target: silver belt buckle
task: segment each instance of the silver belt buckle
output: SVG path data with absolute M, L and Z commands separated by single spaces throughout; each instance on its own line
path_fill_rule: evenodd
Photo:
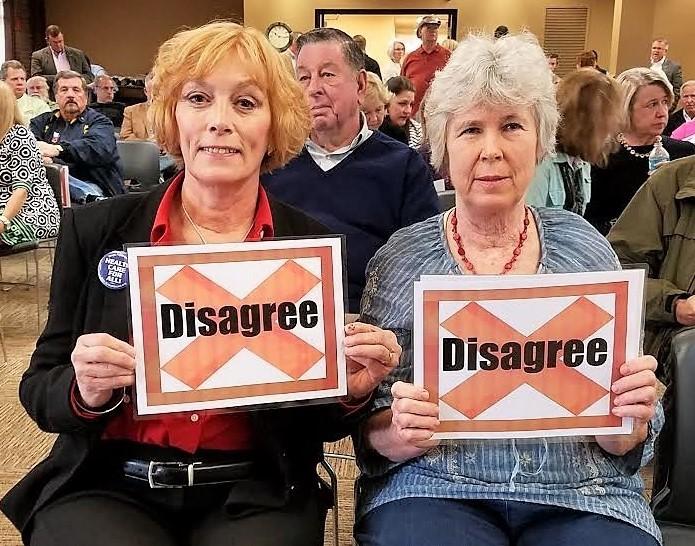
M 148 469 L 147 478 L 149 486 L 153 489 L 166 488 L 181 488 L 194 485 L 194 467 L 203 463 L 197 462 L 191 463 L 189 464 L 177 462 L 168 462 L 150 461 Z M 177 485 L 161 484 L 154 481 L 153 471 L 155 466 L 163 467 L 182 468 L 187 468 L 187 473 L 188 483 L 183 485 Z

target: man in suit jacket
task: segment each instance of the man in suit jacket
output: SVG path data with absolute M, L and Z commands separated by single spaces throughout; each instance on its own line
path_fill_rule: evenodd
M 685 123 L 695 119 L 695 80 L 689 80 L 684 83 L 680 90 L 682 108 L 672 113 L 669 117 L 667 125 L 664 131 L 664 135 L 669 136 L 678 128 Z
M 31 64 L 31 76 L 40 75 L 45 77 L 52 87 L 56 73 L 65 70 L 71 70 L 80 74 L 90 84 L 94 79 L 89 62 L 85 54 L 79 49 L 65 46 L 62 31 L 57 25 L 49 25 L 46 30 L 46 39 L 48 46 L 32 53 Z
M 669 48 L 669 44 L 667 40 L 663 38 L 658 38 L 653 41 L 651 48 L 650 69 L 661 71 L 668 79 L 672 86 L 675 97 L 674 106 L 678 103 L 680 96 L 680 92 L 683 81 L 681 65 L 671 60 L 666 57 Z
M 152 140 L 152 131 L 147 120 L 147 115 L 149 107 L 152 82 L 152 76 L 150 72 L 145 78 L 144 83 L 144 91 L 147 101 L 126 107 L 123 113 L 123 121 L 119 136 L 120 140 Z

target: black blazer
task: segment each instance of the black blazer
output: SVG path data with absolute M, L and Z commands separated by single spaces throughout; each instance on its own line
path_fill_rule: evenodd
M 666 136 L 670 137 L 673 132 L 679 127 L 686 122 L 684 115 L 683 109 L 681 108 L 670 114 L 668 121 L 663 133 Z
M 98 445 L 109 415 L 91 422 L 74 415 L 69 399 L 69 390 L 75 376 L 70 356 L 78 336 L 85 333 L 106 332 L 126 342 L 129 338 L 127 311 L 128 290 L 107 290 L 98 279 L 97 268 L 100 258 L 109 251 L 122 249 L 124 243 L 147 242 L 159 204 L 168 185 L 163 185 L 146 194 L 130 194 L 113 198 L 80 208 L 65 210 L 58 241 L 53 273 L 48 321 L 21 381 L 19 392 L 22 404 L 43 431 L 59 434 L 49 456 L 28 473 L 0 502 L 0 509 L 22 532 L 26 541 L 33 515 L 44 505 L 61 494 L 86 466 L 90 454 Z M 316 466 L 322 457 L 322 442 L 338 440 L 349 433 L 360 412 L 348 413 L 339 403 L 251 412 L 254 432 L 263 466 L 279 485 L 270 495 L 267 483 L 243 482 L 233 485 L 228 502 L 248 503 L 249 499 L 272 506 L 283 505 L 295 491 L 300 491 L 309 483 L 316 483 Z M 327 234 L 326 228 L 292 208 L 271 199 L 270 204 L 276 237 Z

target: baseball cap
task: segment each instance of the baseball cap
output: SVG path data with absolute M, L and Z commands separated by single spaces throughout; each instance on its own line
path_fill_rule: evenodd
M 441 26 L 441 22 L 439 18 L 433 15 L 424 16 L 418 24 L 416 31 L 416 36 L 420 39 L 421 29 L 424 25 L 436 25 L 437 27 Z

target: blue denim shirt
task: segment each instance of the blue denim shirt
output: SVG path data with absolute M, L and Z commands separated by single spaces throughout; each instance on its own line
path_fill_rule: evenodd
M 564 183 L 559 164 L 565 163 L 569 165 L 573 172 L 581 171 L 583 204 L 582 215 L 591 198 L 591 164 L 578 158 L 569 156 L 564 153 L 558 152 L 545 159 L 538 165 L 526 196 L 526 203 L 536 207 L 563 208 L 565 203 L 566 195 Z
M 610 516 L 637 526 L 660 540 L 660 533 L 643 495 L 643 484 L 637 470 L 652 458 L 654 440 L 663 422 L 663 411 L 659 405 L 647 441 L 624 456 L 614 456 L 604 451 L 591 437 L 572 437 L 548 439 L 447 441 L 423 455 L 403 463 L 394 463 L 366 448 L 359 433 L 356 443 L 358 463 L 362 472 L 356 518 L 387 502 L 409 497 L 510 500 L 553 505 Z M 370 262 L 367 271 L 367 283 L 362 301 L 362 320 L 395 331 L 403 350 L 400 364 L 379 387 L 371 409 L 372 413 L 391 407 L 392 400 L 390 388 L 398 380 L 412 382 L 413 349 L 411 335 L 413 324 L 413 282 L 424 274 L 461 274 L 446 242 L 445 219 L 447 212 L 396 232 Z M 607 241 L 581 217 L 560 209 L 534 209 L 541 245 L 540 273 L 560 273 L 615 270 L 620 268 L 618 260 Z

